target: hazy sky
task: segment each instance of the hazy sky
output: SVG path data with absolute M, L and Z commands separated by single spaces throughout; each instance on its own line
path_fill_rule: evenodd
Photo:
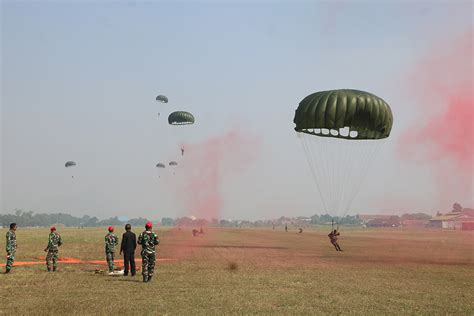
M 449 210 L 453 201 L 473 207 L 472 164 L 452 176 L 463 179 L 464 190 L 445 190 L 434 170 L 449 170 L 457 161 L 445 156 L 426 164 L 399 156 L 400 139 L 420 118 L 420 100 L 413 96 L 413 72 L 423 72 L 421 65 L 426 58 L 451 45 L 467 33 L 472 36 L 472 3 L 468 1 L 409 2 L 405 1 L 354 1 L 331 3 L 313 1 L 211 2 L 153 2 L 92 1 L 82 2 L 2 1 L 1 77 L 1 213 L 17 208 L 42 212 L 67 212 L 77 215 L 88 214 L 100 217 L 123 216 L 174 217 L 193 213 L 189 192 L 183 188 L 196 161 L 196 173 L 189 177 L 200 177 L 199 171 L 206 168 L 202 158 L 214 167 L 216 159 L 227 159 L 219 168 L 216 193 L 220 200 L 218 215 L 222 218 L 250 219 L 322 213 L 321 199 L 317 194 L 299 141 L 295 136 L 292 120 L 299 101 L 309 94 L 320 90 L 350 88 L 368 91 L 382 97 L 391 105 L 394 116 L 392 135 L 383 148 L 369 174 L 369 179 L 352 205 L 353 212 L 369 213 Z M 168 126 L 165 115 L 174 110 L 188 110 L 196 116 L 196 125 L 181 129 Z M 472 42 L 466 53 L 471 65 L 437 77 L 459 77 L 458 71 L 471 80 L 468 94 L 472 94 Z M 168 168 L 162 173 L 154 167 L 157 162 L 181 159 L 184 165 L 174 176 Z M 171 102 L 165 105 L 153 101 L 157 94 L 166 94 Z M 180 157 L 180 143 L 195 149 Z M 68 160 L 77 161 L 77 167 L 66 169 L 63 164 Z M 432 95 L 438 108 L 442 112 L 444 100 Z M 237 140 L 226 142 L 227 133 L 238 133 Z M 206 183 L 209 173 L 203 173 L 198 186 Z M 213 157 L 208 150 L 221 151 Z M 466 132 L 472 141 L 472 128 Z M 431 93 L 420 88 L 420 95 Z

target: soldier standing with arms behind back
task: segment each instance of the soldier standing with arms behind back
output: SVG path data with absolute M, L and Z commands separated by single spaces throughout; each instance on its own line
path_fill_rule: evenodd
M 152 222 L 147 222 L 145 226 L 146 230 L 139 235 L 138 242 L 142 247 L 141 255 L 142 257 L 142 268 L 143 282 L 147 282 L 151 281 L 154 271 L 155 262 L 156 258 L 156 246 L 160 242 L 156 233 L 152 232 Z
M 49 273 L 51 270 L 51 262 L 52 260 L 52 264 L 53 272 L 55 272 L 57 268 L 57 264 L 59 247 L 62 245 L 62 240 L 60 234 L 56 232 L 56 228 L 54 226 L 50 228 L 50 233 L 48 239 L 48 244 L 44 251 L 47 252 L 46 258 L 46 262 L 47 270 Z
M 108 232 L 105 237 L 105 246 L 106 258 L 109 270 L 109 274 L 113 274 L 114 270 L 114 256 L 115 248 L 118 244 L 118 238 L 114 233 L 114 229 L 113 225 L 108 227 Z
M 126 231 L 123 235 L 121 244 L 120 253 L 121 255 L 123 251 L 124 265 L 124 276 L 127 276 L 130 268 L 131 276 L 134 276 L 136 272 L 134 255 L 137 244 L 136 237 L 135 233 L 131 232 L 131 225 L 126 223 L 125 227 Z
M 10 226 L 10 230 L 7 232 L 6 237 L 6 250 L 7 256 L 6 269 L 5 273 L 9 273 L 11 271 L 15 258 L 16 251 L 17 247 L 16 238 L 16 234 L 15 232 L 17 227 L 16 223 L 11 223 Z

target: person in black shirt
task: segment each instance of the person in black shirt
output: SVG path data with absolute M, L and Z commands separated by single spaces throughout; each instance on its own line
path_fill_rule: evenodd
M 136 240 L 136 236 L 131 230 L 131 225 L 126 223 L 125 227 L 126 231 L 123 235 L 121 244 L 120 253 L 121 255 L 123 251 L 124 263 L 124 276 L 127 276 L 129 271 L 129 265 L 130 267 L 130 271 L 132 276 L 134 276 L 136 272 L 135 265 L 135 260 L 134 255 L 137 244 Z

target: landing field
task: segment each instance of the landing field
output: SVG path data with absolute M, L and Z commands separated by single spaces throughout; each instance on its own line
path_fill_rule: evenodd
M 448 314 L 469 315 L 474 314 L 474 236 L 473 232 L 402 229 L 343 229 L 340 241 L 343 252 L 337 253 L 329 242 L 326 229 L 305 229 L 301 235 L 293 228 L 286 234 L 283 229 L 206 229 L 205 234 L 193 238 L 190 227 L 177 230 L 157 229 L 161 241 L 158 257 L 166 260 L 158 261 L 153 282 L 142 284 L 141 276 L 121 277 L 95 273 L 96 269 L 106 269 L 99 263 L 67 263 L 67 260 L 86 261 L 105 260 L 103 240 L 106 228 L 82 229 L 64 228 L 58 230 L 65 241 L 59 253 L 66 261 L 59 264 L 59 272 L 47 273 L 44 264 L 17 265 L 11 274 L 0 274 L 0 315 L 23 314 L 45 315 L 50 314 L 104 315 L 112 313 L 148 315 L 299 314 L 307 315 L 324 314 L 390 315 L 444 315 Z M 48 229 L 24 229 L 20 227 L 17 232 L 18 248 L 16 262 L 37 262 L 44 256 Z M 6 228 L 0 231 L 4 265 L 4 247 Z M 141 263 L 137 252 L 137 264 Z M 121 229 L 116 232 L 121 237 Z M 117 260 L 121 260 L 117 250 Z

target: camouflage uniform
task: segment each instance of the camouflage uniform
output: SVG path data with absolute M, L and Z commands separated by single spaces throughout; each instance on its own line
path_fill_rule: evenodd
M 142 274 L 145 282 L 149 280 L 153 276 L 156 258 L 156 251 L 155 246 L 159 244 L 159 240 L 157 234 L 150 230 L 146 230 L 139 235 L 138 240 L 138 244 L 142 246 L 141 257 L 142 255 Z
M 62 244 L 62 240 L 60 234 L 55 231 L 54 231 L 49 234 L 48 243 L 48 245 L 46 249 L 48 251 L 46 257 L 46 262 L 47 270 L 51 272 L 51 260 L 52 262 L 53 271 L 56 271 L 57 265 L 58 256 L 58 252 L 59 246 L 63 245 Z
M 6 234 L 6 249 L 7 255 L 6 270 L 8 273 L 11 269 L 13 265 L 15 258 L 16 251 L 17 247 L 16 239 L 16 235 L 15 231 L 11 229 Z
M 113 272 L 114 270 L 114 254 L 115 248 L 118 244 L 118 237 L 112 232 L 108 232 L 106 236 L 105 237 L 105 246 L 106 258 L 109 270 L 109 272 Z

